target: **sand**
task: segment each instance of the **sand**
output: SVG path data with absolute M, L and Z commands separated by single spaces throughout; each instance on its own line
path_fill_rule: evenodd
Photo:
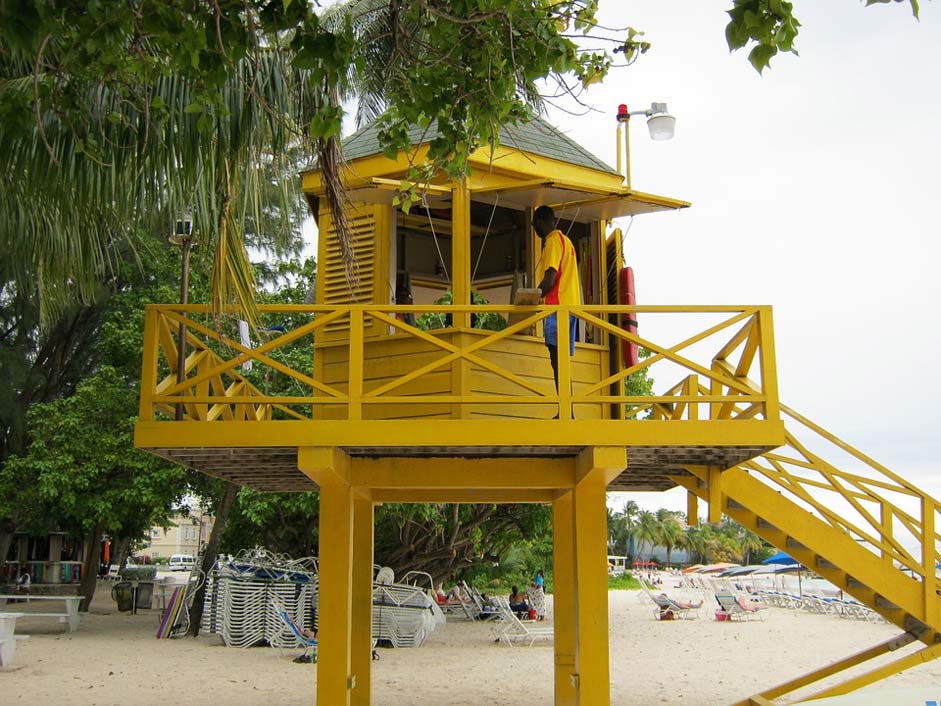
M 221 706 L 313 706 L 318 666 L 291 662 L 297 652 L 260 647 L 245 649 L 221 647 L 214 638 L 155 640 L 158 611 L 141 611 L 136 615 L 118 614 L 104 583 L 78 631 L 70 636 L 51 618 L 31 618 L 18 622 L 18 631 L 32 636 L 19 644 L 13 666 L 0 671 L 0 703 L 69 706 L 161 706 L 180 703 L 209 703 Z M 777 608 L 766 609 L 764 622 L 718 623 L 704 609 L 699 620 L 662 622 L 654 620 L 652 607 L 631 590 L 609 592 L 612 704 L 616 706 L 681 703 L 685 706 L 710 706 L 727 704 L 899 634 L 898 628 L 882 623 L 868 623 Z M 552 703 L 552 644 L 513 648 L 493 642 L 489 625 L 452 618 L 417 649 L 380 649 L 381 661 L 373 663 L 373 706 L 544 705 Z M 941 660 L 922 665 L 868 688 L 875 689 L 941 685 Z

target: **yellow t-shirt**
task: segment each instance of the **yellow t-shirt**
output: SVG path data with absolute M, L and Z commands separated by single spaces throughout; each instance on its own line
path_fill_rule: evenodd
M 556 229 L 549 233 L 544 241 L 542 253 L 537 265 L 536 282 L 541 282 L 547 269 L 552 268 L 558 271 L 555 284 L 545 297 L 545 304 L 577 305 L 581 303 L 581 290 L 574 246 L 571 242 L 560 230 Z

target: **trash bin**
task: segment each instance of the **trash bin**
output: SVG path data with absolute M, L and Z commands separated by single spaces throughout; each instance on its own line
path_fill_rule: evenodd
M 112 599 L 117 602 L 117 607 L 120 612 L 128 612 L 132 610 L 133 606 L 133 594 L 132 583 L 125 581 L 121 581 L 114 584 L 111 591 Z
M 136 594 L 136 603 L 135 608 L 140 609 L 140 608 L 149 609 L 153 608 L 152 607 L 154 583 L 151 581 L 139 581 Z

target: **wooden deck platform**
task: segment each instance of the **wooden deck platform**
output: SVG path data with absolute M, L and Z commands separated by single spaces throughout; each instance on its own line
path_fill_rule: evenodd
M 317 485 L 297 468 L 298 446 L 259 447 L 214 447 L 178 448 L 158 447 L 145 449 L 168 460 L 241 485 L 268 492 L 299 492 L 317 490 Z M 608 487 L 613 491 L 658 491 L 667 490 L 677 485 L 673 477 L 689 475 L 685 468 L 690 465 L 713 465 L 728 468 L 771 450 L 774 446 L 714 446 L 626 446 L 628 466 Z M 445 446 L 431 447 L 411 446 L 389 447 L 347 446 L 341 448 L 352 457 L 440 458 L 444 469 L 447 458 L 519 458 L 522 464 L 526 458 L 569 458 L 577 456 L 586 446 Z

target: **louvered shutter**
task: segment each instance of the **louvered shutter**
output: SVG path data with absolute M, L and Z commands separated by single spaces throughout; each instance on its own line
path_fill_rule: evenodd
M 374 304 L 374 280 L 376 245 L 376 206 L 369 204 L 351 204 L 347 213 L 355 258 L 354 280 L 350 281 L 343 260 L 333 221 L 329 211 L 322 213 L 320 221 L 321 229 L 319 279 L 322 283 L 319 299 L 323 304 Z M 340 321 L 327 325 L 325 332 L 331 337 L 348 336 L 348 321 Z M 365 323 L 367 331 L 373 326 L 373 320 L 368 317 Z

